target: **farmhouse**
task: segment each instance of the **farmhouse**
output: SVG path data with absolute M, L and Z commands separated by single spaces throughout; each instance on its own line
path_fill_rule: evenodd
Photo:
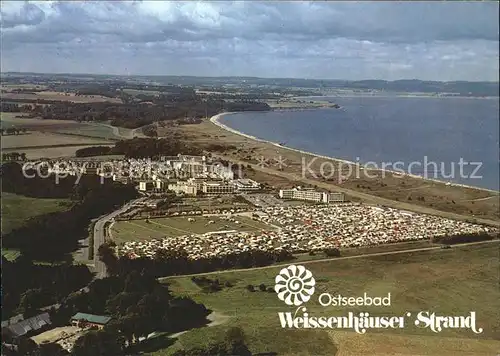
M 12 324 L 2 327 L 2 339 L 15 340 L 22 336 L 24 336 L 43 329 L 51 325 L 50 317 L 48 313 L 44 313 Z
M 81 327 L 81 328 L 90 326 L 92 327 L 96 327 L 101 330 L 112 318 L 108 316 L 102 316 L 78 312 L 71 319 L 71 324 L 74 326 Z

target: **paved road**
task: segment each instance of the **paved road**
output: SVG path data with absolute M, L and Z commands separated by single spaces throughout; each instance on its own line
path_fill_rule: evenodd
M 107 276 L 106 265 L 99 260 L 98 252 L 98 248 L 105 242 L 106 238 L 105 224 L 113 219 L 118 215 L 124 212 L 131 207 L 133 203 L 146 199 L 143 197 L 138 199 L 131 201 L 126 204 L 119 209 L 107 215 L 100 217 L 96 222 L 94 226 L 94 233 L 93 237 L 94 241 L 94 269 L 96 274 L 96 278 L 103 278 Z
M 335 257 L 304 261 L 298 263 L 302 265 L 341 260 L 365 258 L 378 256 L 402 254 L 434 250 L 440 250 L 441 246 L 430 247 L 384 252 L 375 253 L 341 257 Z M 269 265 L 261 267 L 257 267 L 241 269 L 233 269 L 185 275 L 173 276 L 159 278 L 160 281 L 173 278 L 184 277 L 199 276 L 203 275 L 220 274 L 241 272 L 275 268 L 282 266 L 287 266 L 294 263 L 293 261 L 289 261 L 284 263 Z M 495 243 L 500 243 L 499 239 L 485 241 L 475 242 L 452 245 L 451 250 L 458 247 Z M 451 251 L 448 249 L 443 249 L 443 251 Z
M 370 203 L 383 205 L 389 207 L 421 213 L 438 216 L 451 219 L 460 220 L 468 220 L 475 218 L 477 222 L 491 226 L 500 227 L 500 221 L 469 216 L 438 210 L 431 208 L 418 205 L 388 199 L 334 185 L 312 179 L 302 177 L 298 174 L 281 171 L 240 160 L 238 160 L 232 157 L 212 153 L 212 157 L 229 161 L 244 166 L 250 165 L 255 170 L 269 174 L 285 178 L 291 181 L 299 181 L 308 184 L 315 185 L 321 188 L 329 190 L 343 193 L 349 196 L 358 198 Z

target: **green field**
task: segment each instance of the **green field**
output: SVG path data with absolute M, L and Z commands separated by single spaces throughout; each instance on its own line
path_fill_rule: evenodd
M 11 231 L 12 229 L 20 227 L 30 218 L 36 216 L 68 209 L 71 203 L 69 200 L 61 199 L 44 199 L 32 198 L 10 193 L 2 193 L 2 226 L 1 230 L 3 235 Z
M 14 229 L 20 227 L 27 222 L 29 218 L 49 213 L 68 209 L 69 204 L 71 204 L 68 200 L 60 199 L 36 199 L 10 193 L 2 193 L 2 207 L 1 228 L 2 236 L 8 233 Z M 9 260 L 15 259 L 19 254 L 18 250 L 2 249 L 2 255 Z
M 221 314 L 229 317 L 229 321 L 221 325 L 189 331 L 178 338 L 173 346 L 148 353 L 155 356 L 166 355 L 177 349 L 184 347 L 188 348 L 221 338 L 228 327 L 239 326 L 244 329 L 252 352 L 274 352 L 292 355 L 333 355 L 339 349 L 338 355 L 396 355 L 441 355 L 445 354 L 462 355 L 496 355 L 500 349 L 500 292 L 498 286 L 499 242 L 482 245 L 455 247 L 448 250 L 437 250 L 394 255 L 311 263 L 306 265 L 316 278 L 316 294 L 326 292 L 348 296 L 362 296 L 364 292 L 374 296 L 391 294 L 391 307 L 322 307 L 314 297 L 307 303 L 308 313 L 318 315 L 345 315 L 348 311 L 357 312 L 365 311 L 373 315 L 403 315 L 409 311 L 414 315 L 423 310 L 433 311 L 440 315 L 463 315 L 475 310 L 477 314 L 477 325 L 485 330 L 481 335 L 475 335 L 469 330 L 447 329 L 437 335 L 427 329 L 419 329 L 408 322 L 407 328 L 399 330 L 367 331 L 368 335 L 359 335 L 350 331 L 286 330 L 280 327 L 277 312 L 295 312 L 296 308 L 287 306 L 277 298 L 276 293 L 260 292 L 247 292 L 247 284 L 273 286 L 275 277 L 280 268 L 271 268 L 241 272 L 213 273 L 209 278 L 232 282 L 234 286 L 212 294 L 203 293 L 188 277 L 166 279 L 175 294 L 188 295 Z
M 100 138 L 114 140 L 121 139 L 113 133 L 113 129 L 107 126 L 82 123 L 74 128 L 58 129 L 54 131 L 64 134 L 80 135 L 90 137 Z
M 120 221 L 115 223 L 111 229 L 113 239 L 119 242 L 123 242 L 137 240 L 144 240 L 193 234 L 201 234 L 211 232 L 229 230 L 248 231 L 269 230 L 273 228 L 263 223 L 246 217 L 238 216 L 233 217 L 240 223 L 231 222 L 216 216 L 194 216 L 195 221 L 188 221 L 188 217 L 178 217 L 158 218 L 146 220 L 140 220 Z M 208 222 L 213 220 L 213 224 Z

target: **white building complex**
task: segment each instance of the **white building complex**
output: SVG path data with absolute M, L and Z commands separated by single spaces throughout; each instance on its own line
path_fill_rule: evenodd
M 237 192 L 247 192 L 258 191 L 260 188 L 260 184 L 257 182 L 253 180 L 249 179 L 239 179 L 232 181 L 232 183 L 235 188 Z
M 315 190 L 311 188 L 304 188 L 298 187 L 291 189 L 283 189 L 279 191 L 279 197 L 282 199 L 290 199 L 308 201 L 325 203 L 344 202 L 345 198 L 343 193 L 320 192 Z
M 209 166 L 209 172 L 210 172 L 224 179 L 229 180 L 233 180 L 234 178 L 234 173 L 231 167 L 227 167 L 222 165 L 223 164 L 213 164 Z
M 192 195 L 194 196 L 197 195 L 198 190 L 196 185 L 189 181 L 176 181 L 178 182 L 169 183 L 167 187 L 167 189 L 173 191 L 177 194 L 181 194 Z
M 202 192 L 205 194 L 210 195 L 214 195 L 233 194 L 235 189 L 233 185 L 227 182 L 222 181 L 218 182 L 214 181 L 211 181 L 207 182 L 203 182 L 202 188 Z

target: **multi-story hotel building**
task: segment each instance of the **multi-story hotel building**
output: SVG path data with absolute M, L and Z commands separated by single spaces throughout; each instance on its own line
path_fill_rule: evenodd
M 304 189 L 299 187 L 300 188 L 287 189 L 279 191 L 279 197 L 283 199 L 292 199 L 325 203 L 340 202 L 344 202 L 344 193 L 319 192 L 309 188 Z
M 203 193 L 209 195 L 214 195 L 233 194 L 234 192 L 234 186 L 228 183 L 224 182 L 216 182 L 210 181 L 212 182 L 203 182 L 202 189 Z

